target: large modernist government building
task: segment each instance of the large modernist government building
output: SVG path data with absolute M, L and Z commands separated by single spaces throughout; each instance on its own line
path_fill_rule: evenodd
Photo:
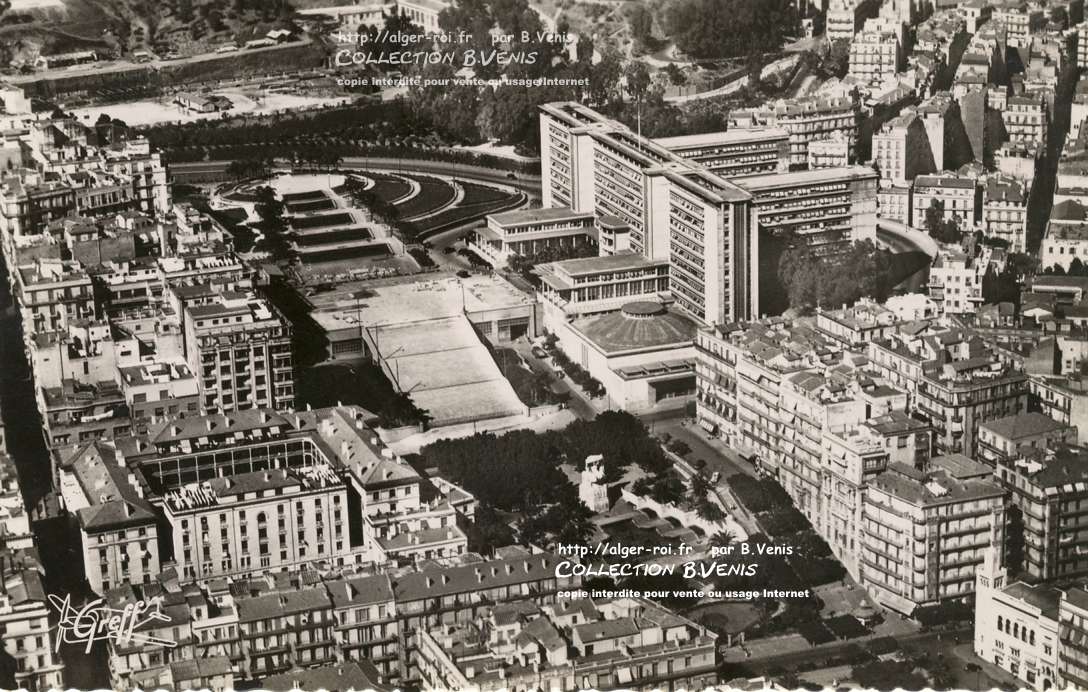
M 681 138 L 654 141 L 578 103 L 566 102 L 542 105 L 540 125 L 543 199 L 544 207 L 566 207 L 607 221 L 611 238 L 620 226 L 625 242 L 608 244 L 610 252 L 629 250 L 651 260 L 669 262 L 669 288 L 676 305 L 705 323 L 718 323 L 758 317 L 768 309 L 760 302 L 760 272 L 773 272 L 760 248 L 769 238 L 787 235 L 823 251 L 833 252 L 853 240 L 876 237 L 876 174 L 871 168 L 848 166 L 789 172 L 789 151 L 782 133 L 772 129 L 701 134 L 697 143 Z

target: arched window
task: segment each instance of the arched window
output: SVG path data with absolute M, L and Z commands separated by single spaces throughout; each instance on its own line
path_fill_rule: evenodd
M 1003 630 L 1004 620 L 1003 616 L 999 615 L 997 621 L 997 628 L 1000 632 L 1001 631 Z

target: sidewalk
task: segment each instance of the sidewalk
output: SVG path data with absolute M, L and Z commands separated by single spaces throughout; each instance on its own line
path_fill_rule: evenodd
M 951 650 L 953 658 L 952 664 L 958 669 L 957 676 L 961 682 L 975 683 L 977 678 L 976 689 L 991 689 L 995 688 L 1010 689 L 1024 688 L 1027 684 L 996 665 L 977 656 L 973 649 L 973 641 L 954 646 Z M 972 663 L 981 667 L 981 672 L 975 673 L 963 670 L 964 664 Z
M 695 422 L 687 422 L 682 418 L 659 421 L 653 421 L 650 426 L 652 433 L 659 436 L 666 432 L 674 438 L 684 441 L 693 451 L 688 456 L 691 460 L 702 458 L 707 462 L 707 473 L 720 472 L 723 478 L 736 473 L 742 473 L 753 476 L 758 475 L 753 465 L 743 460 L 737 452 L 716 436 L 710 435 Z

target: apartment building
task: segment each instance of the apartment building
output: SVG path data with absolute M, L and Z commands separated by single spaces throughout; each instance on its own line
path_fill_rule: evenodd
M 897 221 L 906 225 L 911 224 L 912 206 L 912 194 L 911 187 L 906 185 L 885 185 L 879 187 L 877 193 L 877 208 L 881 218 Z
M 6 659 L 2 676 L 5 684 L 17 689 L 40 690 L 61 688 L 64 683 L 64 665 L 57 652 L 57 630 L 49 622 L 55 610 L 48 600 L 43 581 L 44 572 L 35 549 L 18 549 L 4 548 L 0 553 L 4 565 L 0 575 L 3 580 L 3 588 L 0 592 L 0 647 Z
M 117 368 L 131 420 L 138 425 L 158 422 L 181 415 L 192 415 L 200 412 L 201 399 L 197 379 L 186 364 L 179 362 L 153 362 Z
M 19 267 L 12 273 L 15 284 L 14 292 L 18 300 L 23 323 L 27 332 L 66 330 L 70 324 L 76 320 L 94 317 L 96 312 L 91 278 L 78 263 L 58 260 L 36 261 L 33 265 Z
M 26 510 L 20 489 L 15 463 L 7 453 L 0 447 L 0 529 L 5 537 L 5 545 L 12 549 L 26 549 L 34 547 L 34 536 L 31 530 L 30 517 Z
M 1020 180 L 1030 190 L 1037 175 L 1042 149 L 1036 145 L 1022 142 L 1005 142 L 994 152 L 994 166 L 999 174 Z
M 287 671 L 295 667 L 307 667 L 331 663 L 338 660 L 334 635 L 336 623 L 332 601 L 324 585 L 308 587 L 237 599 L 238 626 L 243 658 L 241 670 L 244 679 L 258 679 Z
M 714 173 L 730 180 L 744 176 L 788 171 L 789 167 L 789 133 L 784 129 L 771 127 L 732 130 L 654 139 L 655 143 L 682 157 L 699 163 Z
M 281 681 L 313 682 L 315 688 L 344 689 L 338 685 L 352 677 L 350 668 L 356 663 L 365 670 L 366 688 L 387 689 L 420 682 L 420 635 L 445 624 L 469 622 L 556 604 L 558 591 L 579 587 L 579 578 L 556 578 L 557 556 L 512 545 L 471 564 L 429 562 L 392 573 L 359 572 L 346 574 L 323 566 L 282 572 L 261 571 L 248 578 L 202 580 L 198 583 L 181 582 L 173 571 L 164 572 L 150 583 L 115 587 L 104 596 L 109 606 L 120 609 L 140 600 L 167 618 L 140 631 L 177 644 L 169 647 L 158 642 L 110 640 L 106 648 L 113 687 L 157 686 L 194 680 L 193 689 L 234 690 L 242 683 L 262 684 L 268 689 L 286 689 Z M 562 608 L 556 616 L 570 623 L 580 610 Z M 678 618 L 657 606 L 651 606 L 670 618 Z
M 1044 449 L 1051 445 L 1066 444 L 1075 444 L 1077 440 L 1077 429 L 1037 412 L 1028 412 L 981 423 L 979 430 L 976 458 L 992 466 L 996 466 L 998 460 L 1007 460 L 1015 457 L 1025 448 Z
M 959 108 L 957 103 L 948 92 L 938 92 L 920 104 L 916 108 L 917 117 L 921 120 L 927 135 L 927 143 L 930 149 L 932 163 L 935 171 L 949 170 L 959 163 L 955 145 L 956 139 L 954 134 L 959 123 Z
M 1001 114 L 1009 140 L 1015 142 L 1024 142 L 1043 147 L 1047 146 L 1047 138 L 1049 114 L 1046 101 L 1037 92 L 1016 96 L 1010 96 Z
M 535 604 L 542 607 L 558 602 L 558 591 L 567 591 L 580 586 L 582 580 L 556 568 L 562 559 L 548 553 L 535 552 L 515 546 L 499 550 L 494 559 L 480 563 L 423 569 L 403 575 L 394 582 L 393 587 L 397 605 L 403 684 L 422 683 L 426 672 L 423 634 L 445 623 L 471 622 L 492 609 L 495 604 L 514 602 Z
M 928 465 L 931 451 L 931 430 L 928 425 L 910 416 L 902 410 L 893 410 L 869 419 L 856 426 L 826 432 L 821 440 L 823 448 L 821 486 L 824 503 L 815 525 L 836 556 L 854 579 L 862 580 L 861 554 L 865 541 L 861 531 L 865 489 L 869 481 L 893 464 L 922 469 Z
M 0 473 L 2 477 L 2 494 L 0 498 L 0 526 L 5 536 L 5 543 L 0 549 L 0 578 L 4 587 L 0 590 L 0 647 L 6 660 L 0 678 L 6 687 L 34 690 L 56 689 L 63 685 L 64 664 L 57 652 L 57 632 L 50 622 L 53 611 L 43 583 L 44 573 L 30 528 L 30 522 L 18 485 L 14 464 L 7 455 L 0 455 Z
M 176 567 L 184 578 L 194 579 L 260 568 L 280 569 L 312 559 L 344 554 L 350 546 L 347 534 L 348 495 L 346 485 L 329 464 L 316 462 L 315 465 L 227 474 L 209 480 L 187 484 L 171 490 L 164 495 L 162 504 L 164 516 L 173 537 L 173 554 Z
M 1027 376 L 1013 370 L 990 355 L 985 355 L 951 362 L 925 373 L 918 384 L 917 409 L 935 428 L 935 444 L 944 453 L 968 453 L 975 447 L 979 424 L 983 422 L 1027 411 Z
M 131 433 L 132 423 L 121 387 L 113 379 L 88 384 L 67 377 L 56 387 L 39 387 L 36 392 L 38 409 L 43 422 L 43 429 L 47 446 L 51 449 L 98 440 L 108 440 L 120 438 Z
M 93 385 L 102 382 L 114 382 L 117 378 L 118 369 L 136 364 L 139 358 L 139 345 L 135 338 L 122 330 L 114 329 L 108 321 L 78 319 L 71 322 L 67 329 L 40 332 L 29 337 L 25 344 L 33 368 L 35 382 L 38 387 L 46 389 L 61 387 L 64 380 Z
M 853 39 L 856 33 L 863 25 L 870 4 L 859 0 L 832 0 L 826 9 L 825 22 L 825 37 L 831 42 Z
M 58 181 L 46 180 L 38 174 L 27 174 L 21 176 L 11 175 L 3 178 L 0 188 L 0 222 L 7 237 L 6 242 L 9 248 L 15 237 L 36 235 L 42 231 L 47 224 L 75 213 L 76 206 L 74 189 Z
M 1060 267 L 1067 272 L 1074 259 L 1079 259 L 1081 264 L 1088 263 L 1088 223 L 1071 223 L 1067 222 L 1057 223 L 1051 220 L 1047 226 L 1039 252 L 1041 265 L 1046 268 L 1053 267 Z
M 844 168 L 827 168 L 768 176 L 755 176 L 736 181 L 738 185 L 751 194 L 755 226 L 759 234 L 780 236 L 788 231 L 817 252 L 834 253 L 853 241 L 876 238 L 876 203 L 877 175 L 870 167 L 852 166 Z
M 120 584 L 138 584 L 150 581 L 160 573 L 159 532 L 156 515 L 150 501 L 145 498 L 144 488 L 125 464 L 114 442 L 92 441 L 58 451 L 58 485 L 65 508 L 75 517 L 81 537 L 81 556 L 84 575 L 92 590 L 99 595 Z
M 912 217 L 911 226 L 917 228 L 925 228 L 926 211 L 935 204 L 943 210 L 942 218 L 947 221 L 957 220 L 963 229 L 971 227 L 976 223 L 980 206 L 979 192 L 976 182 L 973 178 L 947 175 L 932 176 L 926 175 L 919 175 L 914 182 L 912 201 Z
M 1079 510 L 1088 506 L 1088 448 L 1057 444 L 1042 449 L 1032 448 L 1023 449 L 1009 459 L 997 458 L 995 477 L 1009 492 L 1019 515 L 1011 524 L 1015 529 L 1010 538 L 1020 555 L 1010 555 L 1010 567 L 1019 569 L 1034 580 L 1047 580 L 1077 577 L 1088 573 L 1088 542 L 1085 531 L 1088 521 Z
M 645 599 L 582 600 L 562 601 L 541 607 L 531 603 L 515 608 L 497 608 L 490 618 L 468 623 L 447 623 L 419 633 L 419 667 L 425 688 L 503 690 L 529 685 L 552 689 L 664 688 L 697 688 L 716 683 L 716 634 Z
M 992 19 L 995 24 L 1001 24 L 1006 28 L 1008 45 L 1018 47 L 1030 47 L 1032 33 L 1045 25 L 1045 18 L 1042 11 L 1037 5 L 1025 3 L 1015 4 L 1015 3 L 994 6 Z
M 909 184 L 916 176 L 938 170 L 934 164 L 930 142 L 924 121 L 914 113 L 907 113 L 889 121 L 873 137 L 872 145 L 873 161 L 880 174 L 881 181 L 889 184 L 902 185 Z
M 597 243 L 593 214 L 576 212 L 563 208 L 515 210 L 487 216 L 487 225 L 473 230 L 469 246 L 497 268 L 505 268 L 509 259 L 515 256 L 532 258 L 546 251 L 569 252 L 584 246 L 594 250 Z
M 756 109 L 738 110 L 730 113 L 730 128 L 758 128 L 775 127 L 787 130 L 790 138 L 790 166 L 804 166 L 808 158 L 808 146 L 810 142 L 826 139 L 840 132 L 846 135 L 850 144 L 850 158 L 854 157 L 854 144 L 857 138 L 859 115 L 858 105 L 851 98 L 810 98 L 802 100 L 784 100 Z
M 544 206 L 564 206 L 610 218 L 610 224 L 625 225 L 630 249 L 651 259 L 668 259 L 670 291 L 677 306 L 704 322 L 725 322 L 759 312 L 759 257 L 761 237 L 786 225 L 807 241 L 830 253 L 851 240 L 874 237 L 875 231 L 875 174 L 869 169 L 854 167 L 771 175 L 756 175 L 726 181 L 699 165 L 576 103 L 542 105 L 541 132 Z M 810 108 L 781 113 L 782 118 L 811 117 L 826 123 L 822 110 Z M 774 110 L 769 117 L 780 117 Z
M 326 586 L 333 605 L 333 614 L 336 626 L 333 634 L 339 650 L 347 660 L 368 660 L 385 679 L 399 679 L 400 669 L 398 657 L 399 631 L 395 601 L 391 578 L 388 574 L 349 576 L 328 580 Z
M 651 259 L 668 259 L 670 266 L 670 288 L 678 306 L 703 321 L 732 320 L 758 309 L 758 284 L 750 278 L 757 265 L 758 237 L 749 232 L 750 194 L 679 155 L 576 103 L 554 103 L 541 106 L 543 206 L 567 206 L 577 211 L 610 216 L 627 226 L 630 249 Z
M 1003 544 L 1005 519 L 1005 490 L 989 478 L 989 469 L 962 457 L 936 457 L 924 471 L 894 463 L 867 483 L 862 514 L 863 542 L 861 560 L 863 583 L 874 599 L 892 609 L 908 615 L 916 608 L 970 595 L 975 591 L 975 574 L 990 546 Z
M 1063 595 L 1061 590 L 1045 584 L 1033 585 L 1007 579 L 1007 570 L 997 567 L 998 555 L 996 550 L 989 550 L 984 566 L 978 571 L 975 601 L 974 651 L 980 658 L 1001 668 L 1019 680 L 1024 687 L 1042 692 L 1058 685 L 1060 639 L 1059 610 Z
M 973 257 L 959 250 L 945 250 L 941 249 L 932 264 L 927 285 L 930 298 L 939 305 L 943 314 L 975 314 L 984 301 L 982 293 L 982 283 L 991 263 L 983 257 Z
M 1088 685 L 1088 647 L 1085 643 L 1088 632 L 1088 592 L 1083 585 L 1078 585 L 1063 591 L 1058 610 L 1060 640 L 1058 670 L 1059 686 L 1074 687 L 1083 687 Z
M 385 692 L 394 688 L 383 684 L 380 672 L 366 660 L 361 659 L 356 661 L 337 662 L 304 669 L 296 669 L 289 672 L 268 677 L 262 683 L 264 689 L 281 691 L 285 692 L 297 689 L 360 690 L 375 690 Z M 352 11 L 361 8 L 373 6 L 340 6 L 335 9 Z
M 903 69 L 902 48 L 899 35 L 893 31 L 886 31 L 867 27 L 854 36 L 849 49 L 848 76 L 853 78 L 866 85 L 880 85 L 893 78 Z
M 833 340 L 839 342 L 844 348 L 859 347 L 864 348 L 870 341 L 890 337 L 896 330 L 897 325 L 900 321 L 892 311 L 872 300 L 863 299 L 853 306 L 835 310 L 827 310 L 817 307 L 816 318 L 816 327 L 819 332 Z
M 1082 22 L 1076 26 L 1076 55 L 1077 67 L 1083 69 L 1088 67 L 1088 22 Z
M 1027 376 L 1002 363 L 980 339 L 956 330 L 902 328 L 889 339 L 870 341 L 866 367 L 893 385 L 908 392 L 912 410 L 934 427 L 936 448 L 943 454 L 972 453 L 975 447 L 979 423 L 1027 411 Z
M 823 139 L 813 140 L 808 143 L 808 159 L 807 163 L 809 169 L 844 167 L 849 166 L 851 161 L 852 142 L 846 133 L 839 132 Z
M 1029 401 L 1031 408 L 1039 411 L 1048 417 L 1062 424 L 1074 427 L 1078 430 L 1077 443 L 1088 444 L 1088 382 L 1076 377 L 1060 377 L 1041 375 L 1031 375 L 1029 381 L 1030 396 Z
M 771 472 L 778 468 L 782 456 L 779 443 L 783 428 L 778 415 L 780 388 L 784 378 L 793 373 L 803 371 L 805 364 L 816 365 L 814 345 L 824 345 L 827 341 L 817 333 L 788 328 L 780 324 L 756 323 L 750 332 L 747 324 L 725 324 L 701 330 L 696 335 L 697 368 L 697 405 L 700 419 L 711 434 L 718 435 L 730 445 L 757 461 L 760 466 Z M 797 346 L 791 345 L 796 337 Z
M 1025 253 L 1027 246 L 1027 212 L 1028 190 L 1021 181 L 1010 177 L 994 176 L 987 179 L 983 192 L 982 215 L 982 230 L 987 237 L 1000 239 L 1008 242 L 1008 252 Z
M 718 436 L 753 461 L 762 470 L 777 477 L 797 506 L 817 526 L 826 521 L 827 501 L 824 486 L 825 437 L 832 435 L 845 436 L 864 422 L 907 407 L 906 392 L 882 384 L 862 372 L 856 355 L 817 331 L 796 325 L 789 327 L 773 321 L 741 325 L 721 325 L 699 331 L 696 337 L 697 417 L 710 434 Z
M 290 324 L 266 301 L 251 294 L 224 291 L 212 302 L 185 308 L 185 353 L 189 367 L 198 374 L 204 410 L 226 412 L 262 407 L 284 410 L 292 408 L 294 403 L 294 377 Z

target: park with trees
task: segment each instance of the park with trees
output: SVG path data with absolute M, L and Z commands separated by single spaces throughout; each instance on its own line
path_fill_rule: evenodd
M 778 279 L 785 293 L 790 308 L 806 310 L 816 307 L 835 307 L 854 304 L 861 297 L 870 297 L 879 302 L 886 300 L 895 284 L 904 277 L 896 276 L 891 253 L 878 247 L 870 240 L 852 242 L 846 252 L 835 254 L 819 254 L 811 247 L 802 243 L 787 244 L 778 261 Z
M 626 468 L 633 465 L 653 476 L 664 475 L 670 466 L 667 457 L 637 418 L 625 412 L 605 411 L 591 421 L 577 420 L 564 429 L 540 433 L 528 430 L 516 430 L 500 435 L 485 433 L 458 439 L 439 439 L 420 450 L 421 462 L 475 495 L 482 506 L 493 507 L 494 513 L 476 518 L 480 530 L 487 535 L 502 535 L 501 527 L 487 526 L 488 521 L 507 525 L 513 521 L 517 527 L 517 538 L 520 542 L 550 545 L 555 542 L 586 542 L 592 533 L 592 526 L 584 518 L 576 488 L 561 467 L 565 465 L 580 473 L 587 457 L 593 454 L 604 454 L 605 479 L 612 482 L 621 478 Z

